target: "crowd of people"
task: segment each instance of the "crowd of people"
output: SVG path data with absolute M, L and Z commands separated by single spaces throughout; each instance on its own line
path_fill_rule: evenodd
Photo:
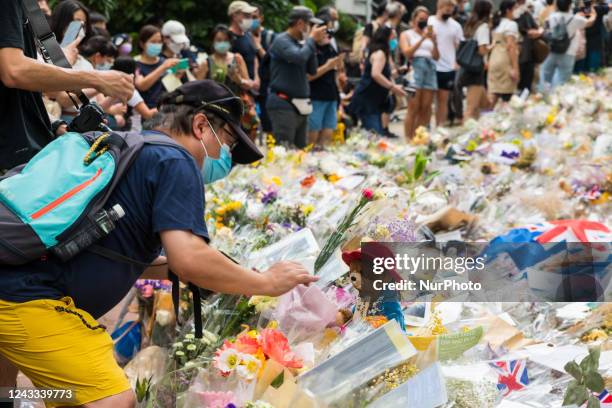
M 204 49 L 191 42 L 186 27 L 179 21 L 172 20 L 141 26 L 136 39 L 125 33 L 109 33 L 106 17 L 89 9 L 77 0 L 63 0 L 51 10 L 45 0 L 39 0 L 60 43 L 72 21 L 81 21 L 82 28 L 73 43 L 64 49 L 75 70 L 117 70 L 133 76 L 135 91 L 126 102 L 93 88 L 85 89 L 85 95 L 97 101 L 107 114 L 110 127 L 116 130 L 138 130 L 154 119 L 160 97 L 190 80 L 210 79 L 223 84 L 242 99 L 245 109 L 241 120 L 243 128 L 254 140 L 258 134 L 272 133 L 278 142 L 302 148 L 310 144 L 323 145 L 330 142 L 340 120 L 389 137 L 398 137 L 389 130 L 389 122 L 399 119 L 397 111 L 405 106 L 404 133 L 407 139 L 413 138 L 418 127 L 447 125 L 479 117 L 480 113 L 525 92 L 545 92 L 567 81 L 573 73 L 596 71 L 609 60 L 611 3 L 600 0 L 577 0 L 502 0 L 497 7 L 489 0 L 438 0 L 434 14 L 424 6 L 392 0 L 378 4 L 374 19 L 355 33 L 352 48 L 342 48 L 336 36 L 339 28 L 339 12 L 332 6 L 323 7 L 315 13 L 305 6 L 295 6 L 288 16 L 286 31 L 278 33 L 266 28 L 263 8 L 240 0 L 232 2 L 227 9 L 227 20 L 216 25 L 210 32 L 210 48 Z M 69 124 L 77 112 L 71 99 L 63 92 L 46 92 L 44 101 L 50 118 Z

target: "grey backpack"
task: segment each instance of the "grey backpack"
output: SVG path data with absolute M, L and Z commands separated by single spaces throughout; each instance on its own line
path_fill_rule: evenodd
M 567 52 L 571 43 L 572 37 L 569 36 L 568 30 L 568 26 L 572 20 L 573 16 L 566 22 L 562 20 L 564 19 L 557 20 L 553 26 L 548 29 L 544 35 L 545 40 L 549 44 L 551 52 L 557 54 L 563 54 Z

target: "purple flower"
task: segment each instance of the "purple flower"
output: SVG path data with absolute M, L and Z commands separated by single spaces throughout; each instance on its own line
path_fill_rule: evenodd
M 264 204 L 268 204 L 274 202 L 278 197 L 278 192 L 275 190 L 269 190 L 268 192 L 264 193 L 263 198 L 262 196 L 261 202 Z

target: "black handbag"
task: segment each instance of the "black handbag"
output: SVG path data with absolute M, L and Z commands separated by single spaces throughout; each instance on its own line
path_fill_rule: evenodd
M 481 54 L 480 56 L 478 42 L 474 39 L 469 39 L 460 43 L 457 54 L 457 62 L 467 73 L 478 74 L 484 71 L 484 61 Z

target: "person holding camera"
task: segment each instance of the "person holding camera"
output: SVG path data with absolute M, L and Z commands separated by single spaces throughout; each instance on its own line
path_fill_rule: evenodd
M 333 133 L 337 126 L 337 115 L 339 94 L 337 84 L 337 74 L 342 65 L 342 59 L 332 42 L 334 30 L 330 12 L 320 12 L 316 15 L 327 25 L 327 35 L 316 43 L 316 53 L 318 65 L 316 74 L 307 76 L 310 82 L 310 96 L 312 100 L 313 111 L 308 118 L 308 143 L 316 146 L 320 146 L 331 142 Z
M 289 26 L 285 32 L 278 34 L 269 51 L 271 59 L 270 64 L 270 92 L 267 102 L 267 108 L 275 138 L 281 143 L 300 148 L 306 147 L 308 117 L 312 111 L 309 82 L 307 75 L 315 75 L 317 71 L 316 44 L 324 39 L 327 35 L 327 28 L 320 19 L 314 17 L 313 13 L 309 8 L 302 6 L 295 6 L 289 14 Z
M 106 95 L 126 100 L 130 98 L 134 89 L 131 77 L 126 74 L 114 71 L 74 71 L 38 61 L 34 35 L 20 0 L 8 0 L 3 3 L 3 9 L 0 15 L 0 110 L 3 114 L 3 119 L 0 123 L 0 173 L 26 162 L 59 134 L 65 132 L 65 126 L 61 126 L 54 132 L 44 106 L 41 92 L 71 91 L 86 88 L 93 88 Z
M 262 154 L 240 127 L 241 100 L 225 87 L 211 80 L 201 80 L 187 83 L 162 97 L 154 131 L 143 131 L 144 138 L 156 137 L 166 139 L 169 144 L 146 144 L 109 196 L 108 206 L 121 206 L 125 213 L 111 233 L 100 240 L 98 245 L 116 254 L 115 260 L 86 250 L 65 262 L 54 255 L 19 266 L 0 265 L 0 354 L 29 378 L 37 388 L 71 389 L 75 399 L 69 404 L 97 408 L 126 408 L 135 406 L 135 398 L 127 377 L 114 358 L 112 339 L 96 319 L 105 314 L 124 298 L 149 264 L 165 249 L 169 269 L 183 281 L 218 292 L 231 294 L 280 296 L 300 284 L 309 284 L 318 280 L 301 265 L 293 262 L 279 262 L 262 273 L 239 266 L 210 246 L 205 221 L 205 185 L 228 176 L 233 164 L 247 164 L 262 159 Z M 0 386 L 15 386 L 15 370 L 11 379 L 5 374 Z M 7 372 L 6 365 L 0 368 L 0 374 Z M 120 261 L 121 257 L 136 261 Z

